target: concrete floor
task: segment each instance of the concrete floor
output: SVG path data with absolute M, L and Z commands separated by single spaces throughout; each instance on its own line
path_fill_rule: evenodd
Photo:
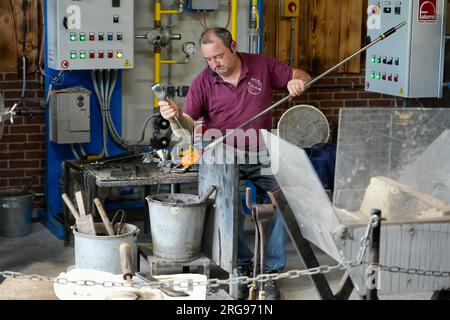
M 10 238 L 0 237 L 0 271 L 10 271 L 19 272 L 27 274 L 38 274 L 43 276 L 54 277 L 58 276 L 61 272 L 65 272 L 69 266 L 74 265 L 74 246 L 64 247 L 63 242 L 57 239 L 43 226 L 39 223 L 32 223 L 32 232 L 27 236 L 19 238 Z M 282 293 L 282 300 L 317 300 L 318 296 L 312 283 L 308 277 L 302 277 L 291 279 L 283 279 L 278 282 Z M 287 270 L 300 269 L 305 269 L 298 256 L 292 243 L 288 240 L 287 249 Z M 430 299 L 432 293 L 421 293 L 419 294 L 414 294 L 390 296 L 382 296 L 380 299 L 416 300 L 421 299 Z M 337 289 L 343 272 L 339 271 L 326 275 L 333 290 Z M 335 263 L 331 258 L 317 249 L 315 249 L 317 258 L 320 264 L 325 264 L 334 265 Z M 219 270 L 211 269 L 211 277 L 216 278 L 225 274 Z M 141 259 L 141 269 L 144 271 L 148 270 L 148 264 L 145 260 Z M 360 299 L 355 290 L 349 299 Z M 251 235 L 249 239 L 251 242 Z

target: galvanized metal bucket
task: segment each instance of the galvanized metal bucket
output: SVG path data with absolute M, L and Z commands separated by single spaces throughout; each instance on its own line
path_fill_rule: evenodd
M 207 204 L 207 202 L 202 203 L 198 203 L 200 197 L 188 194 L 160 194 L 147 197 L 149 208 L 149 213 L 153 246 L 153 252 L 157 257 L 173 261 L 188 261 L 196 259 L 200 254 Z
M 32 211 L 35 197 L 35 193 L 29 193 L 25 195 L 22 195 L 22 189 L 11 189 L 0 191 L 0 236 L 9 237 L 20 237 L 28 235 L 31 231 L 31 227 Z
M 76 227 L 73 227 L 75 256 L 75 265 L 77 268 L 95 270 L 117 274 L 122 274 L 121 268 L 119 248 L 122 243 L 127 243 L 131 246 L 133 267 L 136 271 L 138 260 L 138 253 L 136 241 L 140 231 L 136 226 L 129 224 L 125 224 L 121 235 L 111 236 L 107 236 L 107 232 L 103 223 L 95 223 L 95 228 L 97 235 L 104 234 L 105 236 L 95 236 L 84 234 L 77 232 Z

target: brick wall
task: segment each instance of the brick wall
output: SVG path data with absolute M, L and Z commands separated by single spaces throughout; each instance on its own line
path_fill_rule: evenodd
M 9 188 L 20 188 L 26 185 L 32 175 L 36 175 L 35 183 L 32 188 L 36 193 L 43 193 L 43 187 L 45 171 L 45 146 L 44 115 L 35 115 L 33 116 L 14 116 L 14 125 L 6 124 L 2 138 L 0 138 L 0 189 Z M 20 98 L 22 90 L 22 80 L 18 78 L 17 73 L 0 73 L 0 90 L 5 100 L 5 106 L 8 108 L 13 106 Z M 25 96 L 24 103 L 21 107 L 23 110 L 30 109 L 40 109 L 40 101 L 43 97 L 43 91 L 39 80 L 36 75 L 29 75 L 27 78 L 27 88 Z M 35 209 L 44 207 L 42 198 L 36 198 Z
M 301 96 L 294 99 L 287 105 L 278 108 L 274 113 L 274 123 L 276 124 L 283 113 L 290 107 L 302 104 L 306 104 L 314 106 L 320 109 L 324 114 L 332 126 L 337 125 L 339 116 L 339 110 L 344 107 L 394 107 L 396 102 L 394 98 L 390 96 L 364 91 L 364 73 L 358 74 L 343 74 L 332 73 L 315 84 Z M 284 91 L 275 94 L 276 101 L 288 94 Z M 397 105 L 400 106 L 403 104 L 402 100 L 397 100 Z M 341 85 L 349 87 L 340 87 Z

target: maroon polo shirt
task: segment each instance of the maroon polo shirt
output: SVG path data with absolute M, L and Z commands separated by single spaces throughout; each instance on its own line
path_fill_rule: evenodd
M 273 89 L 285 88 L 292 77 L 292 67 L 268 56 L 243 53 L 238 53 L 242 63 L 242 70 L 237 87 L 224 81 L 208 67 L 200 73 L 192 83 L 183 108 L 183 112 L 190 116 L 195 121 L 203 117 L 206 129 L 219 129 L 224 135 L 227 129 L 235 129 L 251 118 L 271 105 L 273 100 Z M 272 129 L 272 116 L 270 112 L 244 127 L 244 130 L 253 129 Z

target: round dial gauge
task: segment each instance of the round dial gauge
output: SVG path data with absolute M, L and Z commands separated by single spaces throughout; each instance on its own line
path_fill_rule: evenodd
M 185 43 L 184 43 L 182 48 L 183 52 L 189 55 L 192 55 L 196 53 L 196 44 L 193 42 L 187 42 Z

